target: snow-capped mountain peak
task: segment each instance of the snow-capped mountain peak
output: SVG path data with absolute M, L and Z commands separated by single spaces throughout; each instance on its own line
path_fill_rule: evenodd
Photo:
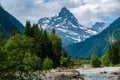
M 87 38 L 88 38 L 93 35 L 97 34 L 97 33 L 96 31 L 86 27 L 84 27 L 80 24 L 75 16 L 65 7 L 63 7 L 58 14 L 58 15 L 53 16 L 55 17 L 49 17 L 49 18 L 47 17 L 39 19 L 38 24 L 40 24 L 45 29 L 49 32 L 51 32 L 53 28 L 56 30 L 56 34 L 60 36 L 61 36 L 63 45 L 63 47 L 65 47 L 69 45 L 74 43 L 83 41 Z
M 92 27 L 93 30 L 99 33 L 109 26 L 109 25 L 103 22 L 96 22 Z
M 74 15 L 65 7 L 63 7 L 59 13 L 59 17 L 70 17 Z

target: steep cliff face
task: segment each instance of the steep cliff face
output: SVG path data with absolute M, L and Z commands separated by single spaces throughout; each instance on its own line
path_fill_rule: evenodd
M 71 44 L 83 41 L 87 38 L 91 36 L 96 34 L 96 31 L 93 30 L 89 28 L 85 27 L 80 24 L 75 16 L 65 7 L 63 7 L 60 12 L 56 16 L 48 18 L 48 17 L 43 18 L 39 19 L 38 24 L 43 25 L 41 26 L 49 32 L 54 28 L 56 31 L 57 35 L 61 36 L 62 37 L 62 41 L 63 47 L 65 47 Z
M 120 39 L 120 17 L 117 19 L 104 30 L 100 33 L 87 39 L 84 41 L 79 43 L 73 44 L 67 47 L 66 49 L 71 56 L 76 57 L 88 57 L 93 53 L 97 54 L 99 57 L 100 57 L 109 50 L 110 45 L 114 42 Z
M 14 17 L 5 10 L 0 6 L 0 33 L 3 34 L 7 39 L 9 37 L 12 32 L 18 31 L 22 33 L 24 32 L 24 26 Z

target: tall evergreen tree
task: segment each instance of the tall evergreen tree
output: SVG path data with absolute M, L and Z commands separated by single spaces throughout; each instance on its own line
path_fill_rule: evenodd
M 54 28 L 52 29 L 52 33 L 54 33 L 55 35 L 56 32 Z
M 0 48 L 3 47 L 6 42 L 6 40 L 2 34 L 0 34 Z
M 42 44 L 43 35 L 43 31 L 42 33 L 41 28 L 40 30 L 37 24 L 33 24 L 32 29 L 31 27 L 32 36 L 30 37 L 34 38 L 34 42 L 32 43 L 34 43 L 33 48 L 34 53 L 43 60 L 42 55 L 43 57 L 42 52 L 42 46 L 43 42 Z
M 50 41 L 52 42 L 52 46 L 53 54 L 51 57 L 53 60 L 54 67 L 56 67 L 60 65 L 61 51 L 62 50 L 61 43 L 61 38 L 56 35 L 56 34 L 52 32 L 49 36 Z
M 30 21 L 26 21 L 25 30 L 24 35 L 25 33 L 25 35 L 30 37 L 32 33 L 31 32 L 31 25 Z
M 44 30 L 43 37 L 42 41 L 43 39 L 42 44 L 42 49 L 43 59 L 47 57 L 50 57 L 51 56 L 53 52 L 52 48 L 52 44 L 48 37 L 48 34 L 46 30 Z
M 116 42 L 112 44 L 112 45 L 109 50 L 109 59 L 112 65 L 113 63 L 115 65 L 120 63 L 120 40 Z

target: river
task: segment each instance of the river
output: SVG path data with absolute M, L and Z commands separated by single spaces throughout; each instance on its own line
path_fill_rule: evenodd
M 120 67 L 105 67 L 103 68 L 85 68 L 75 69 L 82 75 L 84 75 L 84 79 L 87 80 L 116 80 L 116 77 L 118 77 L 112 74 L 111 73 L 120 71 Z M 105 72 L 105 73 L 104 74 L 104 72 Z

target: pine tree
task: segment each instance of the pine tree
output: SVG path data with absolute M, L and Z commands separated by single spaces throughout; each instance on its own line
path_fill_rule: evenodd
M 32 36 L 30 37 L 34 38 L 34 42 L 32 43 L 34 43 L 33 47 L 33 51 L 37 56 L 43 60 L 42 50 L 43 42 L 43 32 L 39 29 L 37 24 L 33 24 L 32 29 L 31 27 Z
M 109 59 L 112 65 L 113 63 L 115 65 L 120 63 L 120 41 L 116 41 L 118 42 L 113 43 L 109 50 Z
M 55 35 L 56 32 L 54 28 L 52 29 L 52 33 L 54 33 Z
M 24 34 L 27 36 L 31 37 L 31 33 L 32 35 L 31 30 L 31 25 L 30 21 L 26 21 L 25 30 Z
M 42 44 L 43 42 L 42 49 L 43 59 L 47 57 L 47 56 L 50 57 L 51 56 L 53 52 L 52 48 L 52 44 L 48 37 L 48 34 L 46 30 L 44 30 L 43 37 L 42 41 L 43 39 Z
M 61 43 L 61 38 L 56 35 L 56 34 L 52 32 L 49 36 L 50 42 L 51 40 L 53 53 L 51 56 L 52 61 L 53 60 L 54 67 L 60 66 L 61 52 L 62 48 Z

